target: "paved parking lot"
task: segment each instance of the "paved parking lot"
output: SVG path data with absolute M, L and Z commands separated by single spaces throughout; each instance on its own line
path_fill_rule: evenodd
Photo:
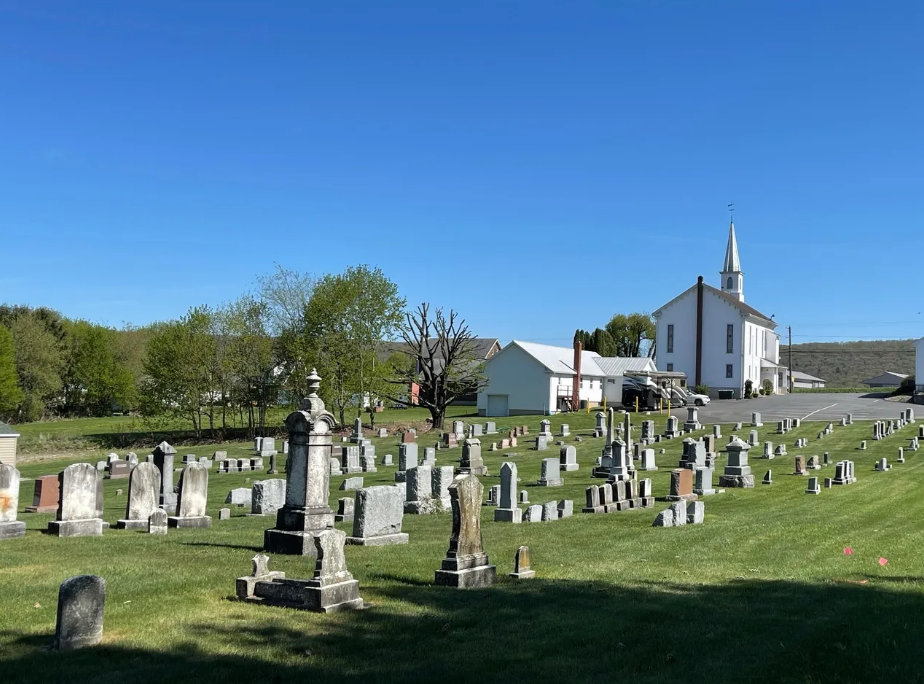
M 740 400 L 712 401 L 708 406 L 700 408 L 699 419 L 703 424 L 720 423 L 749 422 L 753 411 L 760 412 L 764 423 L 779 421 L 785 418 L 830 422 L 838 420 L 850 412 L 855 420 L 870 420 L 897 417 L 900 410 L 912 406 L 899 402 L 885 401 L 881 395 L 832 393 L 828 394 L 799 394 L 764 397 L 752 400 Z M 683 420 L 687 417 L 686 409 L 674 409 L 673 413 Z M 916 413 L 924 414 L 924 406 L 914 406 Z

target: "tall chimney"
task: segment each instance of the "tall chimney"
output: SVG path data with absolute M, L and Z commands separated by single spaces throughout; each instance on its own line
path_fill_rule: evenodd
M 695 385 L 702 385 L 702 364 L 703 342 L 703 318 L 704 296 L 704 279 L 699 275 L 697 285 L 696 336 L 695 359 Z
M 573 365 L 575 372 L 573 380 L 572 401 L 572 410 L 576 411 L 580 410 L 580 393 L 581 371 L 582 344 L 578 339 L 574 343 L 574 361 Z

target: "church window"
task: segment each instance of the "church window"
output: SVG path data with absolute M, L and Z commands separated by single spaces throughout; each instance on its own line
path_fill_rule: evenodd
M 733 364 L 727 364 L 726 367 L 726 378 L 733 378 Z
M 669 324 L 667 328 L 667 353 L 673 353 L 674 349 L 674 324 Z
M 727 324 L 726 341 L 726 353 L 733 353 L 734 349 L 734 324 Z
M 733 288 L 733 279 L 730 275 L 727 279 L 726 284 L 726 289 L 728 290 L 732 290 Z

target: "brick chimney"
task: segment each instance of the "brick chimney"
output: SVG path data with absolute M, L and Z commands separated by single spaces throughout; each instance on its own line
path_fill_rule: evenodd
M 581 369 L 582 343 L 579 341 L 574 341 L 574 360 L 573 365 L 575 373 L 573 380 L 572 399 L 572 410 L 577 412 L 580 408 L 580 397 Z

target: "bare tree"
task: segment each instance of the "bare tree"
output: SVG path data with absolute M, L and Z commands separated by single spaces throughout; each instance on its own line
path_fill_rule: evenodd
M 407 346 L 402 352 L 414 362 L 406 368 L 394 367 L 393 384 L 400 384 L 408 388 L 409 395 L 412 382 L 419 386 L 418 404 L 428 409 L 431 415 L 433 429 L 443 428 L 446 409 L 454 400 L 466 394 L 477 392 L 486 386 L 482 365 L 475 351 L 474 344 L 475 336 L 462 318 L 452 309 L 446 317 L 440 308 L 436 309 L 435 315 L 431 318 L 429 304 L 423 303 L 413 312 L 408 312 L 400 333 Z M 405 396 L 392 399 L 409 405 L 412 398 Z

